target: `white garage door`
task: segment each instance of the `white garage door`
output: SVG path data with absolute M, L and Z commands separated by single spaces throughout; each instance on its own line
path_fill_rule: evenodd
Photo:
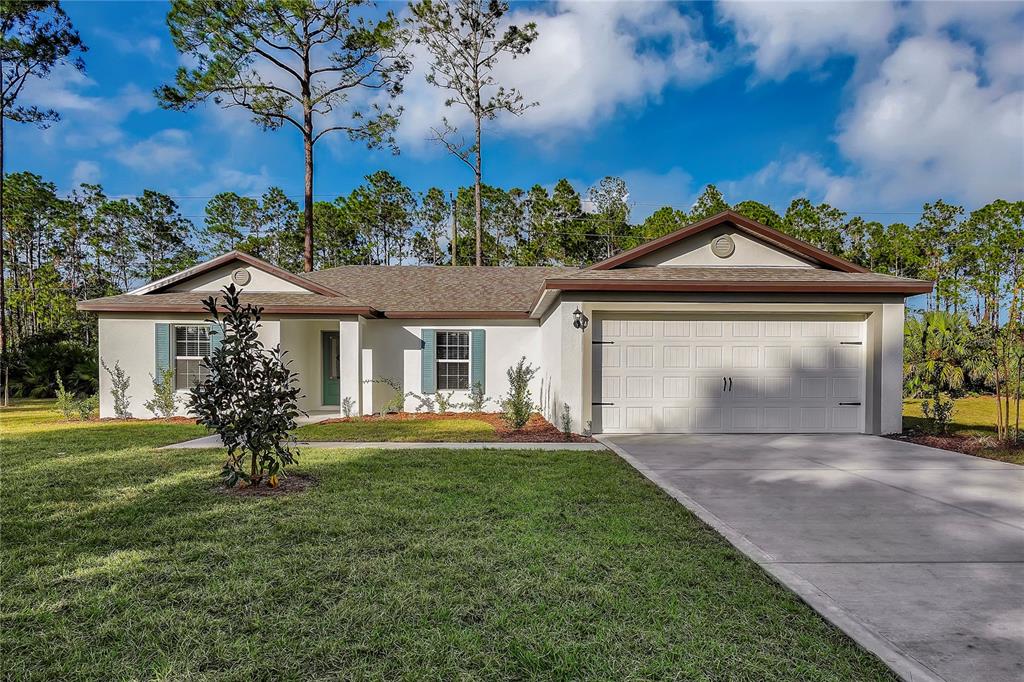
M 593 344 L 594 430 L 602 433 L 691 432 L 857 432 L 864 430 L 865 348 L 865 322 L 861 319 L 764 319 L 732 317 L 717 319 L 596 319 Z

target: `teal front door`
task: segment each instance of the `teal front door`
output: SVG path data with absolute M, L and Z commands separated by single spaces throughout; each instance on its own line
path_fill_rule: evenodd
M 340 405 L 340 339 L 339 332 L 322 332 L 322 405 Z

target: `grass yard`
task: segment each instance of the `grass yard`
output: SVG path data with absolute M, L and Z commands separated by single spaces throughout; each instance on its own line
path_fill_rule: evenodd
M 950 437 L 944 439 L 936 436 L 925 436 L 925 444 L 952 449 L 982 457 L 1024 465 L 1024 446 L 1009 447 L 995 442 L 994 438 L 996 431 L 996 399 L 992 396 L 976 396 L 956 399 L 950 427 Z M 929 424 L 922 414 L 920 399 L 904 399 L 903 424 L 905 431 L 926 432 Z M 1011 408 L 1011 425 L 1015 418 Z
M 311 424 L 299 427 L 294 433 L 297 438 L 304 441 L 431 442 L 491 442 L 499 440 L 497 432 L 493 426 L 483 421 L 468 419 L 408 419 L 404 420 L 390 419 L 363 419 L 365 420 L 338 421 L 322 424 Z
M 879 661 L 863 651 L 682 508 L 609 452 L 310 450 L 302 453 L 299 470 L 318 479 L 318 486 L 291 496 L 239 498 L 215 489 L 221 454 L 216 451 L 159 451 L 154 446 L 193 436 L 199 427 L 163 424 L 60 424 L 46 405 L 36 403 L 0 410 L 3 532 L 0 551 L 0 651 L 5 679 L 504 679 L 513 678 L 827 680 L 895 679 Z

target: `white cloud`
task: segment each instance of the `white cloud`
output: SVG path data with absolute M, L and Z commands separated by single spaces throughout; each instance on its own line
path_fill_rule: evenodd
M 268 170 L 266 166 L 261 166 L 258 173 L 251 173 L 234 168 L 222 167 L 213 168 L 209 178 L 189 190 L 190 195 L 205 197 L 221 192 L 232 191 L 242 195 L 253 196 L 260 195 L 267 189 L 276 184 L 275 180 Z
M 716 10 L 722 21 L 733 27 L 737 43 L 748 51 L 758 74 L 764 78 L 780 80 L 801 68 L 817 69 L 830 57 L 843 54 L 861 55 L 885 48 L 889 37 L 899 23 L 896 6 L 885 2 L 797 2 L 731 1 L 718 4 Z
M 500 82 L 518 87 L 526 100 L 540 103 L 520 118 L 505 116 L 498 121 L 498 128 L 524 134 L 568 134 L 587 128 L 625 106 L 637 106 L 655 98 L 669 85 L 694 85 L 709 80 L 715 70 L 713 50 L 702 34 L 699 20 L 685 14 L 672 4 L 625 2 L 561 2 L 550 12 L 519 8 L 509 14 L 508 23 L 536 22 L 539 36 L 528 55 L 501 62 L 496 74 Z M 423 148 L 430 135 L 430 128 L 439 124 L 443 116 L 460 125 L 467 118 L 460 109 L 444 107 L 445 93 L 424 81 L 425 70 L 421 65 L 408 76 L 402 102 L 405 108 L 399 133 L 403 147 Z M 423 65 L 427 56 L 417 52 L 414 62 Z
M 113 48 L 119 53 L 133 55 L 141 55 L 149 59 L 155 59 L 160 53 L 162 42 L 158 36 L 141 34 L 135 35 L 101 29 L 95 32 L 98 36 L 102 37 L 104 44 Z
M 856 180 L 860 186 L 871 189 L 883 201 L 949 194 L 977 204 L 1000 196 L 1014 198 L 1024 186 L 1024 90 L 1007 88 L 983 81 L 978 55 L 971 46 L 942 37 L 916 37 L 907 39 L 882 64 L 876 77 L 858 89 L 852 109 L 840 119 L 837 143 L 842 154 L 857 165 Z
M 168 176 L 198 167 L 198 163 L 194 155 L 191 136 L 187 131 L 176 129 L 165 129 L 148 138 L 132 144 L 123 146 L 113 152 L 113 157 L 126 166 L 138 172 L 153 175 Z
M 82 160 L 77 162 L 73 168 L 71 175 L 71 184 L 74 188 L 81 184 L 88 183 L 95 183 L 99 181 L 101 173 L 99 165 L 95 162 L 86 160 Z
M 769 204 L 783 212 L 793 198 L 805 197 L 816 203 L 822 201 L 844 208 L 856 208 L 857 197 L 855 183 L 850 179 L 832 171 L 817 157 L 807 154 L 799 154 L 771 162 L 755 172 L 741 179 L 723 181 L 719 186 L 727 201 L 734 204 L 749 199 Z

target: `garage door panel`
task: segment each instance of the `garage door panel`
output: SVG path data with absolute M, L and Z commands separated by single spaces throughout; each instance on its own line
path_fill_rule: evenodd
M 864 361 L 864 322 L 855 320 L 740 319 L 628 319 L 595 322 L 594 370 L 601 378 L 594 382 L 594 403 L 613 403 L 594 408 L 601 423 L 594 425 L 604 432 L 857 432 L 863 429 Z

